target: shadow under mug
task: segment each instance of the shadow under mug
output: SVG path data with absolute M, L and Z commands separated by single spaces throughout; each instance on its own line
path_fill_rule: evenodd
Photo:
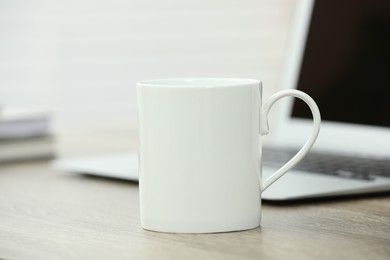
M 139 164 L 140 207 L 142 227 L 148 230 L 178 233 L 208 233 L 244 230 L 259 227 L 261 218 L 261 193 L 302 159 L 308 152 L 318 136 L 321 118 L 317 105 L 309 95 L 297 90 L 287 90 L 279 91 L 262 104 L 262 85 L 259 80 L 218 78 L 189 78 L 187 79 L 169 79 L 142 81 L 137 83 L 137 97 L 139 109 L 139 135 L 140 139 Z M 268 133 L 267 119 L 269 110 L 275 102 L 286 96 L 297 97 L 307 103 L 313 113 L 313 130 L 306 143 L 294 157 L 266 180 L 262 183 L 261 170 L 262 165 L 261 154 L 261 136 Z

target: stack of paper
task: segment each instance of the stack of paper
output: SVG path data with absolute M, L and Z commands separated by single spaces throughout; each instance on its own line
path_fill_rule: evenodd
M 50 131 L 50 117 L 48 113 L 37 111 L 31 111 L 11 109 L 0 109 L 0 163 L 26 160 L 43 159 L 49 159 L 54 157 L 54 139 Z

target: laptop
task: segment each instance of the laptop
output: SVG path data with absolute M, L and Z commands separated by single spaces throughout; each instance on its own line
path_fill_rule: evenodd
M 390 2 L 386 0 L 345 0 L 339 1 L 315 0 L 297 0 L 287 54 L 286 67 L 281 83 L 283 88 L 295 88 L 306 92 L 316 100 L 322 115 L 322 123 L 321 132 L 313 149 L 298 165 L 261 194 L 264 200 L 280 201 L 360 194 L 390 191 L 390 99 L 390 79 Z M 270 129 L 275 132 L 273 137 L 263 148 L 263 179 L 267 178 L 294 155 L 305 142 L 310 133 L 312 125 L 310 110 L 301 101 L 292 99 L 284 101 L 279 115 L 278 124 Z M 89 174 L 138 181 L 137 154 L 128 154 L 94 158 L 85 158 L 58 160 L 53 163 L 55 167 L 64 171 Z

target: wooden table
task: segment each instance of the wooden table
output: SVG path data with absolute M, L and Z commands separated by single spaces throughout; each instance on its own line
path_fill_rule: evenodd
M 212 234 L 167 234 L 147 231 L 140 228 L 138 193 L 138 185 L 134 183 L 78 175 L 66 174 L 53 170 L 47 162 L 0 166 L 0 258 L 11 259 L 203 259 L 371 259 L 390 259 L 390 196 L 386 195 L 338 200 L 317 201 L 289 204 L 263 204 L 262 228 L 239 232 Z

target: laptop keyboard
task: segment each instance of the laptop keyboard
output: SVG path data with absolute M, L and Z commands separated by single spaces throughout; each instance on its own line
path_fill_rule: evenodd
M 386 177 L 390 177 L 390 159 L 374 159 L 332 154 L 311 152 L 300 162 L 292 169 L 301 171 L 305 171 L 313 173 L 323 174 L 346 178 L 370 181 L 374 180 L 376 176 Z M 298 151 L 277 149 L 276 148 L 264 147 L 263 150 L 263 166 L 280 167 L 294 156 Z

